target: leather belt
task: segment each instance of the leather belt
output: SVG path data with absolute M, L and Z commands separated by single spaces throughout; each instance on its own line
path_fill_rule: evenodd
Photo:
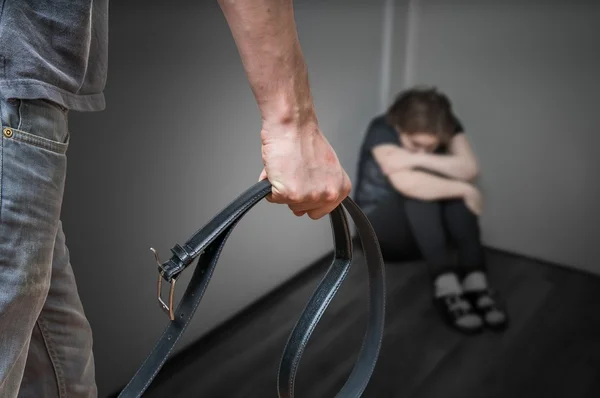
M 336 397 L 343 398 L 360 397 L 369 382 L 378 358 L 384 330 L 385 304 L 385 279 L 384 266 L 378 241 L 367 217 L 351 198 L 347 197 L 330 215 L 331 224 L 334 240 L 334 260 L 302 312 L 286 343 L 281 360 L 277 380 L 279 398 L 293 398 L 295 377 L 302 354 L 314 329 L 345 278 L 351 266 L 353 253 L 351 235 L 344 209 L 349 213 L 355 224 L 363 249 L 368 269 L 369 285 L 368 324 L 362 347 L 350 376 Z M 122 398 L 140 397 L 147 389 L 162 367 L 189 324 L 205 292 L 226 241 L 237 224 L 250 209 L 271 192 L 271 184 L 265 179 L 250 187 L 199 230 L 183 245 L 176 244 L 171 250 L 173 256 L 162 264 L 156 255 L 158 266 L 158 298 L 160 306 L 169 316 L 170 322 L 152 351 L 119 395 Z M 198 263 L 178 307 L 174 310 L 173 299 L 176 279 L 197 257 Z M 171 285 L 167 301 L 163 300 L 161 292 L 163 280 Z

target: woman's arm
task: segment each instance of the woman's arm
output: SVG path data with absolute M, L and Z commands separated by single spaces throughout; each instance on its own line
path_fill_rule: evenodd
M 469 182 L 475 179 L 479 171 L 477 160 L 469 142 L 464 134 L 457 134 L 452 140 L 449 146 L 449 155 L 438 154 L 412 153 L 396 145 L 386 144 L 375 147 L 372 152 L 376 160 L 385 174 L 389 175 L 398 171 L 409 169 L 423 169 L 455 179 L 463 181 Z
M 449 146 L 449 154 L 430 154 L 422 153 L 410 154 L 415 157 L 412 162 L 415 168 L 421 168 L 445 175 L 452 178 L 464 181 L 472 181 L 477 177 L 479 170 L 478 162 L 470 144 L 465 134 L 457 134 L 452 139 Z
M 437 200 L 459 198 L 464 198 L 473 187 L 468 183 L 463 181 L 444 178 L 433 175 L 427 172 L 405 169 L 393 173 L 387 176 L 391 183 L 396 190 L 406 196 L 417 199 L 430 201 Z
M 416 162 L 417 160 L 413 153 L 407 151 L 396 144 L 390 144 L 386 143 L 375 146 L 371 151 L 376 161 L 383 172 L 388 177 L 392 174 L 399 171 L 412 169 L 417 166 Z

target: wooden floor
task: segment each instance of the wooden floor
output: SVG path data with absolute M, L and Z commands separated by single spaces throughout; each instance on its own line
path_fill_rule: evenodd
M 387 264 L 387 286 L 388 290 L 386 330 L 379 362 L 363 397 L 459 398 L 554 398 L 600 397 L 600 278 L 489 249 L 487 253 L 491 280 L 506 299 L 512 322 L 510 328 L 502 334 L 487 333 L 473 337 L 463 336 L 443 325 L 431 306 L 430 291 L 425 265 L 420 262 Z M 329 263 L 327 259 L 268 299 L 253 307 L 251 313 L 230 323 L 168 363 L 145 396 L 152 398 L 204 397 L 211 398 L 277 398 L 276 377 L 280 356 L 288 335 L 310 294 Z M 357 249 L 355 265 L 315 332 L 302 359 L 296 383 L 296 397 L 333 398 L 348 375 L 359 349 L 365 325 L 366 293 L 366 274 L 362 254 Z

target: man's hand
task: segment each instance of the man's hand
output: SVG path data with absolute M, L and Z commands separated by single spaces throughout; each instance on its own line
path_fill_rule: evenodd
M 483 197 L 480 191 L 474 186 L 469 184 L 465 186 L 465 190 L 464 193 L 463 198 L 467 207 L 477 216 L 481 216 L 483 209 Z
M 308 72 L 300 46 L 294 17 L 293 0 L 218 0 L 230 28 L 263 120 L 261 135 L 264 169 L 259 179 L 268 178 L 272 185 L 272 193 L 267 197 L 269 201 L 288 205 L 297 217 L 307 213 L 311 219 L 319 219 L 333 210 L 350 193 L 351 184 L 334 151 L 320 130 L 318 125 L 308 78 Z
M 273 203 L 287 204 L 296 216 L 307 214 L 312 219 L 319 219 L 331 212 L 351 193 L 351 183 L 349 177 L 340 164 L 337 155 L 315 122 L 301 127 L 290 125 L 265 123 L 261 132 L 262 150 L 262 158 L 265 166 L 258 181 L 268 178 L 272 185 L 272 193 L 266 199 Z

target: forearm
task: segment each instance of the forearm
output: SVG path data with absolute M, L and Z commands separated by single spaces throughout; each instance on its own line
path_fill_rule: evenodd
M 218 0 L 221 8 L 229 25 L 251 87 L 263 119 L 267 123 L 297 124 L 301 125 L 316 121 L 313 101 L 309 86 L 307 69 L 298 38 L 294 17 L 292 0 Z
M 453 155 L 431 154 L 422 153 L 418 154 L 415 154 L 415 167 L 425 169 L 437 173 L 442 174 L 448 177 L 464 181 L 471 181 L 477 176 L 478 170 L 478 166 L 475 161 L 464 157 Z
M 430 201 L 437 200 L 457 198 L 463 198 L 470 184 L 462 181 L 449 179 L 433 175 L 426 172 L 411 170 L 402 170 L 393 173 L 388 176 L 391 183 L 396 190 L 405 196 L 417 199 Z

